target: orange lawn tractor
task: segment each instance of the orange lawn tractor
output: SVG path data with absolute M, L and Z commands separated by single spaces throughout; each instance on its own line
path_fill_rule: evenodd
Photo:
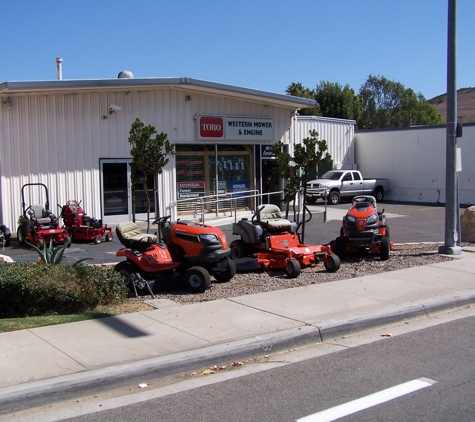
M 382 261 L 389 259 L 391 250 L 394 250 L 394 245 L 390 240 L 389 229 L 384 211 L 377 212 L 376 200 L 373 196 L 365 195 L 354 197 L 351 207 L 343 219 L 342 226 L 340 230 L 340 236 L 330 243 L 336 254 L 343 260 L 347 254 L 378 254 Z
M 246 217 L 233 224 L 233 233 L 241 238 L 230 243 L 231 256 L 235 263 L 238 270 L 242 271 L 255 270 L 285 270 L 288 278 L 295 278 L 300 275 L 301 269 L 323 261 L 325 269 L 330 272 L 337 272 L 340 267 L 340 258 L 332 252 L 331 246 L 325 245 L 310 245 L 302 244 L 298 232 L 298 225 L 282 217 L 279 206 L 267 204 L 257 208 L 250 222 Z

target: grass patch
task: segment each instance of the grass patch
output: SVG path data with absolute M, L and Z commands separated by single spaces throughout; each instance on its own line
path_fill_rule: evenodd
M 126 301 L 121 304 L 97 307 L 94 311 L 76 314 L 58 315 L 37 316 L 18 318 L 0 318 L 0 333 L 47 326 L 77 322 L 95 319 L 136 312 L 148 311 L 155 308 L 142 302 L 133 301 L 129 302 Z

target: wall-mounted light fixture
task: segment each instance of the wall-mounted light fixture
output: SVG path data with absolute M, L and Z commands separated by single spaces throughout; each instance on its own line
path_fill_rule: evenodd
M 6 110 L 11 111 L 12 107 L 13 107 L 13 103 L 12 102 L 11 97 L 7 97 L 5 101 L 4 102 L 4 106 Z
M 185 101 L 190 101 L 191 100 L 191 96 L 190 95 L 186 95 L 185 97 Z
M 115 104 L 110 104 L 109 110 L 109 114 L 113 114 L 114 112 L 118 112 L 122 110 L 122 107 L 119 106 Z

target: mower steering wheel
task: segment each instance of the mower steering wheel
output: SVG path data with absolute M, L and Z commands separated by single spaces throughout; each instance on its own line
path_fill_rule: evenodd
M 171 215 L 169 215 L 167 216 L 161 217 L 155 220 L 152 224 L 163 225 L 165 224 L 167 220 L 171 218 Z

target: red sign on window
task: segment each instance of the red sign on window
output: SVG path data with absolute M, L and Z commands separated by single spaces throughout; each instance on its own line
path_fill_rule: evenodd
M 224 134 L 224 121 L 223 117 L 200 116 L 199 121 L 199 138 L 223 138 Z

